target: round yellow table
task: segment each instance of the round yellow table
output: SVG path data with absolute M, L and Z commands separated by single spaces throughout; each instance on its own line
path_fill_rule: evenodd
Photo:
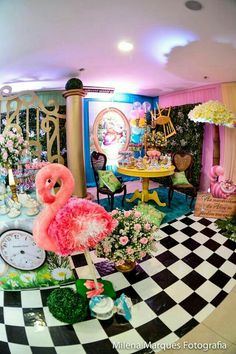
M 158 195 L 157 191 L 152 191 L 154 192 L 149 193 L 148 189 L 149 187 L 149 179 L 153 177 L 154 178 L 169 176 L 173 174 L 174 174 L 174 172 L 175 166 L 171 165 L 171 166 L 167 168 L 153 169 L 142 169 L 132 168 L 120 167 L 116 170 L 121 174 L 129 176 L 133 176 L 142 178 L 142 191 L 136 190 L 135 191 L 133 195 L 130 199 L 125 199 L 129 202 L 131 202 L 137 199 L 141 199 L 142 202 L 147 202 L 151 200 L 155 201 L 158 205 L 163 207 L 166 206 L 166 203 L 162 203 L 159 198 Z

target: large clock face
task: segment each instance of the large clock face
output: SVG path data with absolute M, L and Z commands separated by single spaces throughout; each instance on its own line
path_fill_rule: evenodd
M 0 254 L 4 261 L 13 267 L 17 269 L 26 270 L 33 270 L 41 266 L 45 262 L 46 256 L 46 252 L 38 247 L 35 242 L 32 235 L 26 231 L 20 230 L 9 230 L 0 235 Z

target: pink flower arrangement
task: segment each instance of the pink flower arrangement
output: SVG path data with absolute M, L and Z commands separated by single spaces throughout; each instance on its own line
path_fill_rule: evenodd
M 50 163 L 51 162 L 43 161 L 39 161 L 37 162 L 27 163 L 25 166 L 26 169 L 31 170 L 39 170 Z
M 116 266 L 124 264 L 125 261 L 135 261 L 141 259 L 147 255 L 151 255 L 156 249 L 157 244 L 156 240 L 157 232 L 157 227 L 151 224 L 146 220 L 145 216 L 134 208 L 129 211 L 124 211 L 116 209 L 111 212 L 112 217 L 117 223 L 117 225 L 111 234 L 97 244 L 96 249 L 96 256 L 106 258 L 115 263 Z
M 0 165 L 4 166 L 12 167 L 17 165 L 23 151 L 28 148 L 29 145 L 27 141 L 25 141 L 22 135 L 23 134 L 18 133 L 16 129 L 14 128 L 11 130 L 7 131 L 2 134 L 0 134 Z

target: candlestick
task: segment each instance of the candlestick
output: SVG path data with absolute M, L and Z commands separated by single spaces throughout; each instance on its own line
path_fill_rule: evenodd
M 14 178 L 13 172 L 11 168 L 9 168 L 8 171 L 8 181 L 11 191 L 12 195 L 12 199 L 14 202 L 18 202 L 18 199 L 16 190 L 16 186 Z
M 12 195 L 12 199 L 14 202 L 18 202 L 18 199 L 16 189 L 17 191 L 16 185 L 10 185 L 10 187 Z
M 8 182 L 10 186 L 13 185 L 15 185 L 15 182 L 13 172 L 11 168 L 9 168 L 8 171 Z

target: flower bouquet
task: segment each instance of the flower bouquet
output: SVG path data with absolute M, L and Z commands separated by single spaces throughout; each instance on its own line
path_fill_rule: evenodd
M 25 149 L 27 149 L 29 145 L 27 141 L 25 141 L 22 135 L 23 134 L 18 133 L 16 129 L 12 128 L 14 129 L 7 131 L 2 134 L 0 134 L 0 164 L 1 166 L 10 168 L 17 165 L 21 157 L 21 155 Z
M 157 132 L 153 131 L 146 134 L 146 144 L 149 150 L 150 149 L 160 149 L 161 147 L 165 147 L 167 144 L 167 140 L 164 134 L 165 133 L 163 133 L 159 131 Z
M 236 123 L 236 118 L 234 114 L 228 110 L 226 106 L 220 102 L 211 100 L 209 101 L 204 103 L 196 106 L 190 111 L 188 115 L 189 119 L 195 122 L 209 123 L 213 123 L 217 125 L 224 125 L 230 127 L 234 127 Z
M 30 192 L 34 190 L 35 188 L 35 177 L 38 171 L 43 167 L 49 164 L 49 162 L 43 161 L 38 161 L 38 159 L 34 159 L 33 162 L 29 162 L 24 164 L 24 169 L 20 169 L 14 170 L 14 176 L 16 177 L 18 189 L 21 191 L 25 191 Z
M 115 209 L 111 213 L 113 217 L 117 222 L 117 226 L 110 235 L 97 244 L 96 249 L 96 256 L 106 258 L 115 263 L 115 266 L 120 266 L 127 262 L 134 262 L 148 255 L 157 250 L 157 243 L 155 239 L 157 228 L 157 226 L 151 224 L 146 220 L 145 216 L 135 209 L 128 211 Z

